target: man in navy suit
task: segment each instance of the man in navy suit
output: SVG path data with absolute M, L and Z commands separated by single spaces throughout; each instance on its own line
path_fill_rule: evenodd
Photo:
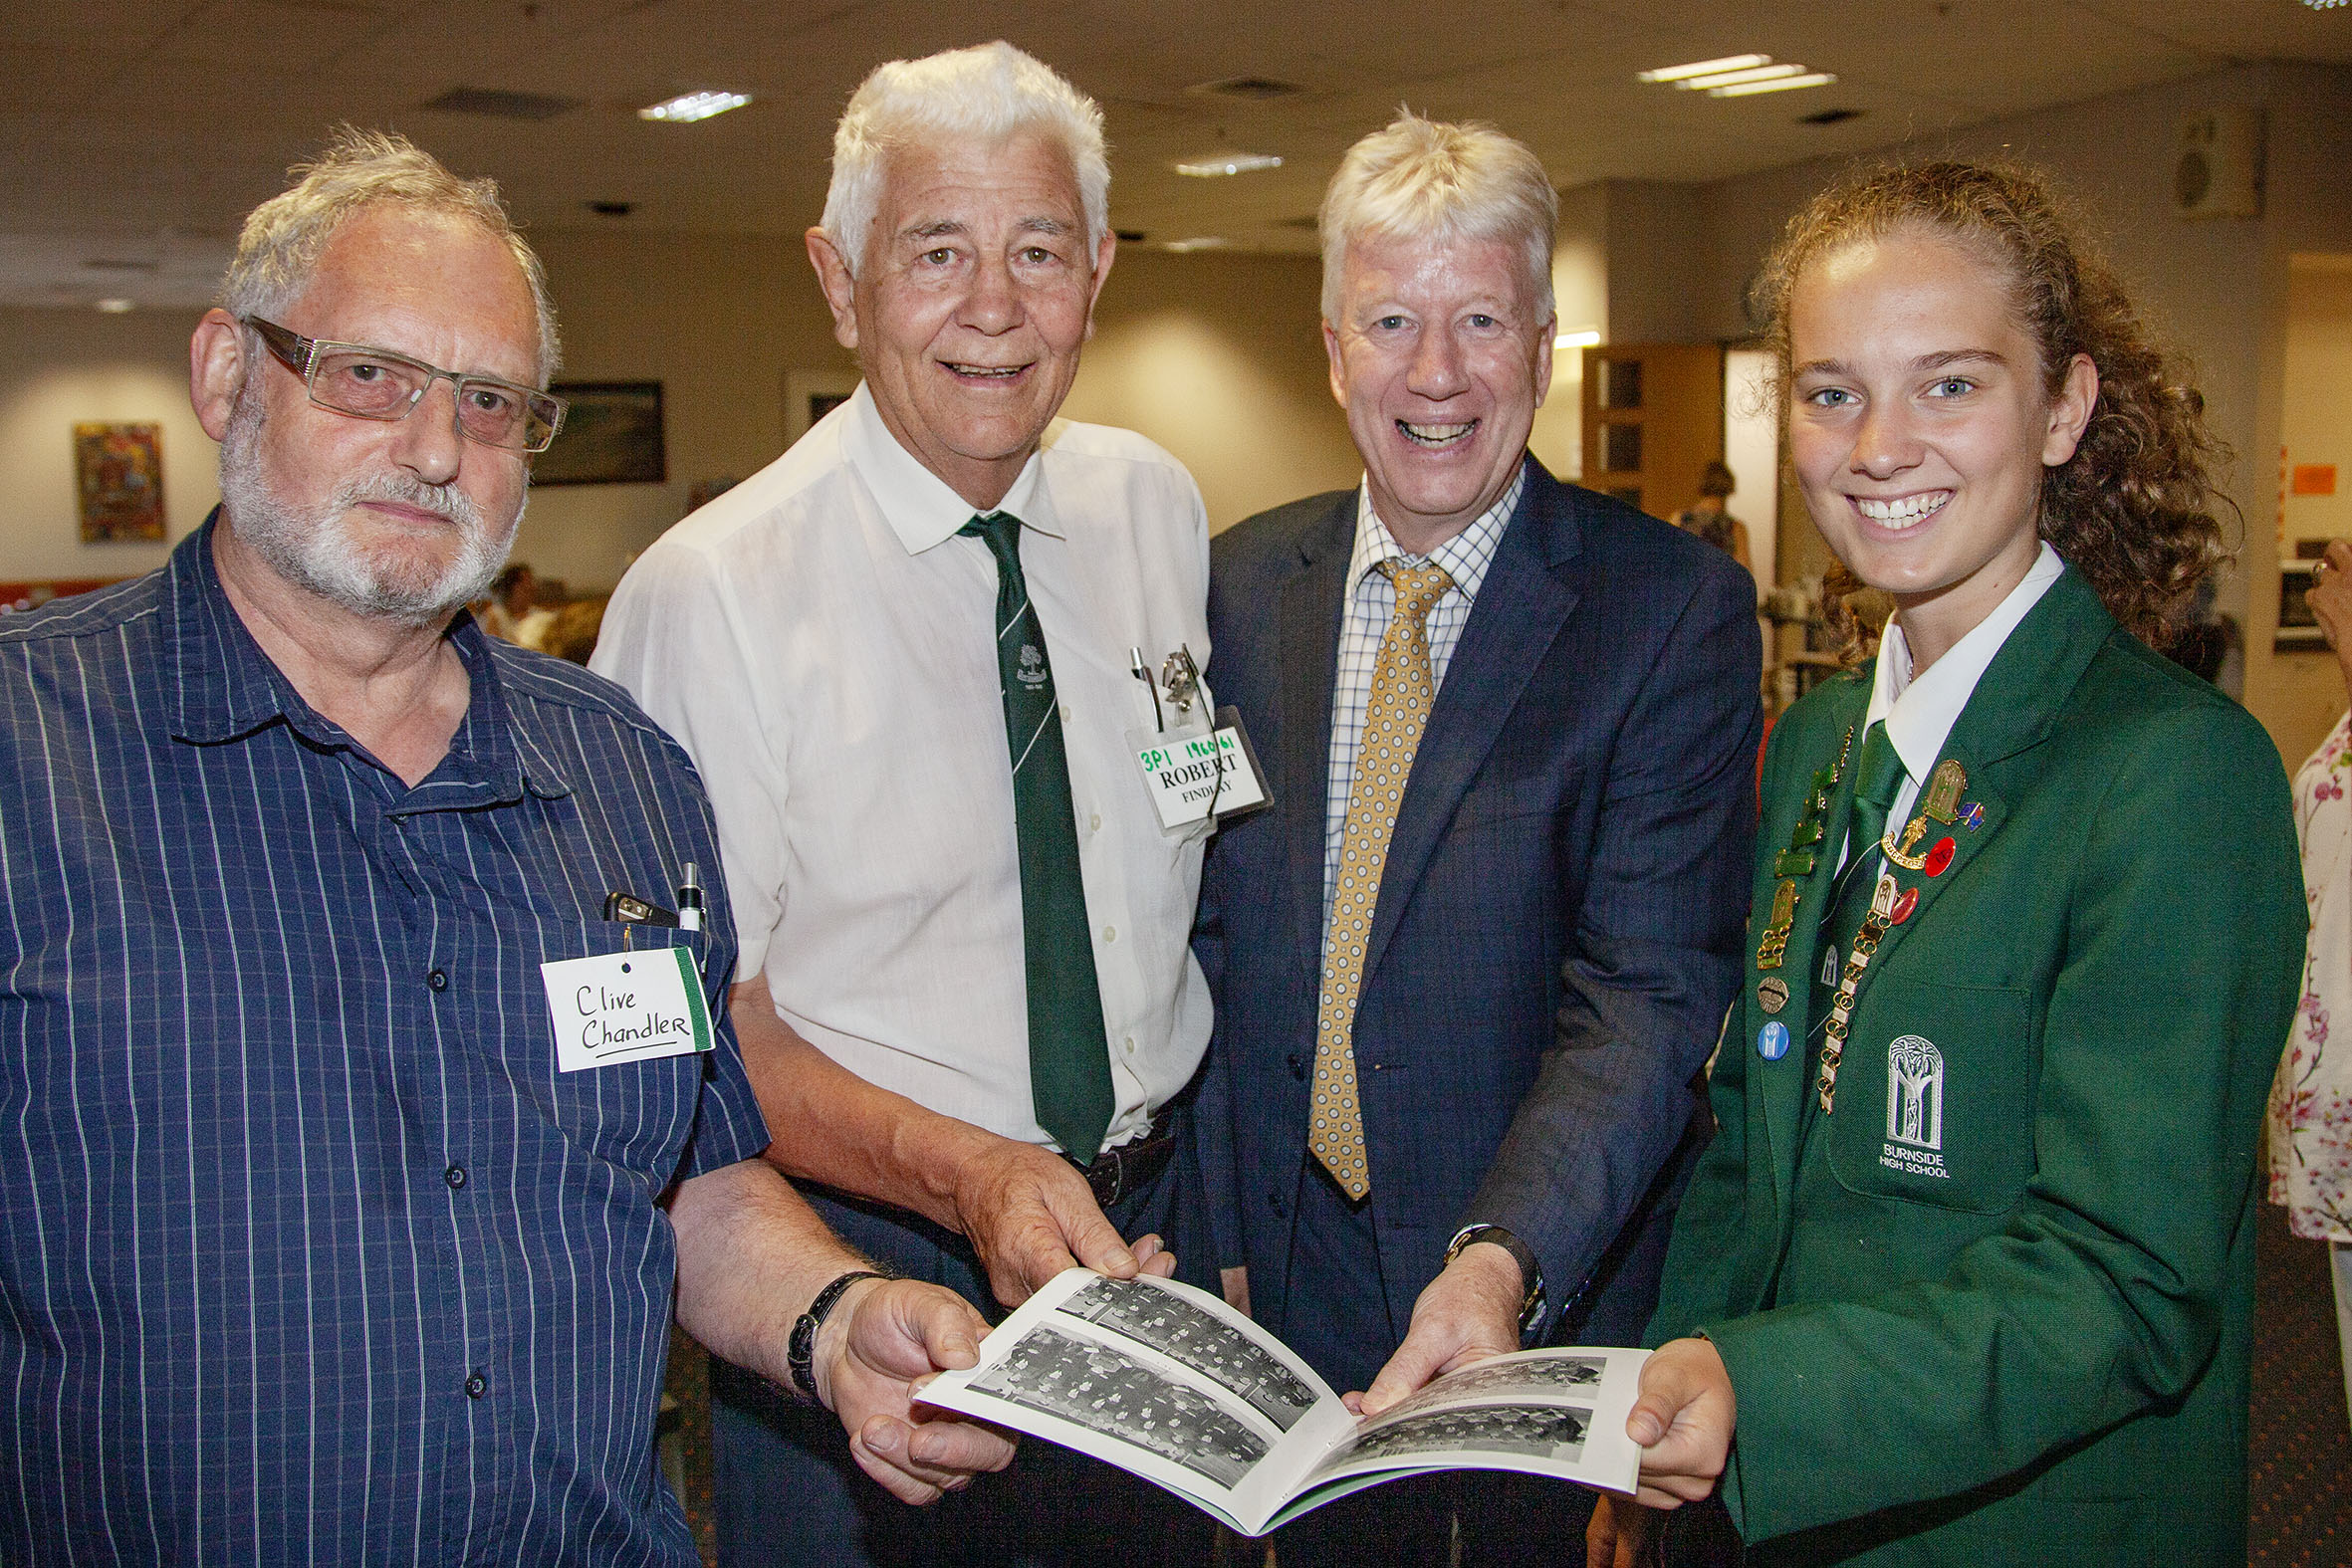
M 1210 853 L 1197 943 L 1218 1011 L 1200 1105 L 1228 1292 L 1373 1411 L 1468 1360 L 1543 1342 L 1635 1343 L 1653 1304 L 1671 1211 L 1708 1129 L 1697 1088 L 1735 987 L 1754 830 L 1760 654 L 1751 577 L 1725 555 L 1634 509 L 1554 481 L 1525 450 L 1551 369 L 1553 190 L 1534 155 L 1501 132 L 1405 117 L 1350 149 L 1323 203 L 1323 329 L 1334 390 L 1366 466 L 1363 485 L 1263 513 L 1214 542 L 1210 616 L 1216 700 L 1238 706 L 1272 779 L 1275 807 L 1226 826 Z M 1510 1560 L 1533 1549 L 1580 1550 L 1584 1493 L 1550 1483 L 1457 1476 L 1393 1484 L 1321 1510 L 1284 1535 L 1283 1561 L 1349 1560 L 1377 1537 L 1385 1560 Z

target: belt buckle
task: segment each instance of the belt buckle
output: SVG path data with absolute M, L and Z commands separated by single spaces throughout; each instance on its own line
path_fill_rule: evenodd
M 1086 1177 L 1098 1205 L 1105 1209 L 1117 1203 L 1124 1195 L 1125 1180 L 1124 1147 L 1103 1152 L 1086 1170 Z

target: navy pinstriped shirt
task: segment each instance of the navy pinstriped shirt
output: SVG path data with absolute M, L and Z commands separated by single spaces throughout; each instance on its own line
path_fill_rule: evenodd
M 155 575 L 0 622 L 0 1361 L 8 1434 L 0 1480 L 0 1562 L 693 1563 L 684 1519 L 650 1459 L 675 1268 L 673 1232 L 655 1201 L 672 1181 L 754 1156 L 768 1140 L 729 1032 L 712 1053 L 560 1073 L 538 966 L 621 947 L 601 905 L 615 887 L 667 904 L 689 859 L 714 892 L 706 933 L 690 936 L 716 1019 L 735 958 L 708 805 L 686 757 L 610 682 L 459 627 L 452 639 L 472 678 L 470 709 L 433 776 L 410 789 L 299 697 L 231 610 L 214 569 L 209 523 Z

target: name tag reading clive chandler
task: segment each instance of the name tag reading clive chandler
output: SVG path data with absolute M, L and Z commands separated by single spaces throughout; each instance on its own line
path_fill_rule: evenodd
M 542 973 L 553 1022 L 560 1070 L 571 1071 L 710 1050 L 714 1041 L 698 973 L 689 950 L 674 947 L 588 957 L 544 964 Z
M 1221 819 L 1266 804 L 1269 798 L 1254 752 L 1236 710 L 1230 706 L 1219 713 L 1219 726 L 1213 732 L 1158 737 L 1154 744 L 1137 750 L 1137 761 L 1164 830 L 1196 824 L 1213 811 Z

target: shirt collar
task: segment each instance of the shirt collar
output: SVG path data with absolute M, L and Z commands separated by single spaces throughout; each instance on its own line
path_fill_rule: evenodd
M 1524 461 L 1501 498 L 1468 526 L 1421 558 L 1411 557 L 1399 546 L 1371 504 L 1368 477 L 1358 485 L 1357 531 L 1346 579 L 1351 595 L 1381 562 L 1395 558 L 1412 565 L 1430 561 L 1443 567 L 1466 601 L 1474 601 L 1492 560 L 1502 532 L 1517 509 L 1527 483 Z
M 164 570 L 162 639 L 169 667 L 161 673 L 173 712 L 172 735 L 197 745 L 237 742 L 280 720 L 315 745 L 333 749 L 356 746 L 350 734 L 309 705 L 253 637 L 224 592 L 211 548 L 221 511 L 217 506 L 200 529 L 174 549 Z M 487 635 L 462 611 L 448 634 L 468 673 L 469 703 L 443 763 L 402 801 L 406 809 L 431 809 L 516 800 L 526 786 L 546 798 L 568 794 L 572 786 L 546 751 L 509 722 L 509 711 Z
M 976 515 L 976 509 L 906 449 L 883 421 L 867 387 L 862 381 L 851 398 L 842 440 L 843 453 L 870 491 L 890 528 L 910 555 L 918 555 L 951 538 Z M 1041 453 L 1033 453 L 1009 491 L 992 511 L 1010 513 L 1043 533 L 1060 534 L 1040 500 Z
M 2065 569 L 2063 560 L 2045 540 L 2027 573 L 1991 613 L 1915 680 L 1907 638 L 1898 620 L 1890 622 L 1881 641 L 1866 724 L 1885 720 L 1889 739 L 1913 782 L 1926 779 L 1980 680 L 2014 629 Z

